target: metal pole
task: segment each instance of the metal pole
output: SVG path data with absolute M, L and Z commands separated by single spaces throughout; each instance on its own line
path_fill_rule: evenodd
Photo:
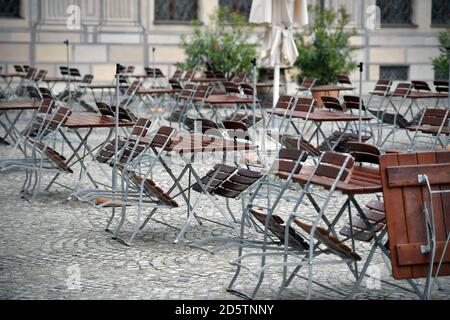
M 358 135 L 358 141 L 361 142 L 362 142 L 362 133 L 361 129 L 362 125 L 362 103 L 363 105 L 362 96 L 362 82 L 363 66 L 363 62 L 361 62 L 358 67 L 359 69 L 359 112 L 359 116 Z
M 118 153 L 119 138 L 118 134 L 119 128 L 119 109 L 120 79 L 120 69 L 123 67 L 119 64 L 116 64 L 116 86 L 115 119 L 115 145 L 114 162 L 112 172 L 112 185 L 113 203 L 115 203 L 115 196 L 117 179 L 116 172 L 117 157 Z M 113 204 L 113 211 L 115 207 Z
M 68 81 L 68 90 L 69 98 L 68 103 L 70 107 L 71 103 L 71 83 L 70 66 L 70 53 L 69 40 L 65 40 L 64 43 L 66 45 L 67 59 L 67 63 Z
M 253 67 L 253 102 L 252 106 L 253 118 L 253 127 L 255 126 L 256 122 L 255 118 L 256 106 L 256 98 L 257 90 L 256 86 L 257 78 L 256 71 L 257 73 L 256 66 L 256 59 L 251 60 Z
M 156 48 L 154 47 L 152 47 L 152 61 L 153 71 L 154 83 L 153 83 L 155 88 L 156 86 L 156 76 L 155 59 L 155 54 Z
M 450 47 L 447 47 L 447 54 L 449 69 L 448 82 L 449 80 L 448 84 L 450 85 Z M 450 109 L 450 88 L 447 93 L 448 93 L 448 103 L 447 108 Z

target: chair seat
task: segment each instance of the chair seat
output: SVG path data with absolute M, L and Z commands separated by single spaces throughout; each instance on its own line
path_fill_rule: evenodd
M 276 215 L 272 215 L 268 223 L 268 228 L 280 241 L 284 243 L 285 239 L 285 235 L 286 227 L 282 218 Z M 308 250 L 309 246 L 305 239 L 291 227 L 289 227 L 288 236 L 288 246 L 302 250 Z M 252 209 L 251 212 L 254 217 L 265 227 L 268 217 L 269 216 L 260 210 Z
M 335 237 L 331 235 L 331 234 L 321 227 L 317 226 L 314 236 L 317 240 L 323 244 L 334 253 L 344 259 L 349 259 L 349 258 L 353 260 L 360 261 L 361 257 L 349 247 L 340 241 Z M 312 225 L 307 224 L 302 222 L 299 218 L 294 219 L 294 221 L 297 225 L 305 231 L 309 233 L 312 231 Z

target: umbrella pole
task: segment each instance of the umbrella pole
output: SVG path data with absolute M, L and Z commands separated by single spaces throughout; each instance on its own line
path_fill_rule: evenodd
M 358 132 L 358 141 L 361 142 L 362 142 L 362 133 L 361 129 L 362 125 L 362 103 L 363 105 L 362 98 L 362 79 L 363 67 L 363 63 L 362 61 L 359 65 L 359 74 L 360 72 L 359 81 L 359 113 Z
M 256 97 L 257 91 L 256 84 L 257 80 L 256 71 L 256 59 L 254 59 L 252 60 L 253 70 L 253 99 L 252 108 L 253 116 L 252 114 L 253 120 L 253 129 L 255 126 L 256 122 L 255 118 L 256 106 Z
M 273 98 L 273 108 L 275 108 L 277 102 L 279 97 L 280 78 L 280 65 L 278 61 L 277 62 L 275 65 L 274 72 L 274 79 Z

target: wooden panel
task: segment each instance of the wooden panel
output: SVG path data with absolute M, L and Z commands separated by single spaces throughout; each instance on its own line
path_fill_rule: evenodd
M 413 154 L 397 154 L 382 155 L 380 163 L 380 169 L 382 181 L 391 254 L 391 259 L 394 278 L 399 279 L 417 278 L 427 276 L 429 256 L 420 253 L 420 245 L 425 244 L 427 240 L 422 203 L 429 204 L 429 196 L 425 186 L 420 186 L 415 182 L 418 172 L 426 167 L 430 179 L 448 172 L 448 165 L 440 166 L 438 165 L 450 163 L 450 152 L 428 152 Z M 447 238 L 449 221 L 449 194 L 435 194 L 432 199 L 433 203 L 436 237 L 439 244 L 436 260 L 440 258 L 443 248 L 443 244 Z M 450 189 L 448 181 L 440 177 L 436 178 L 432 187 L 432 191 Z M 446 257 L 446 263 L 442 265 L 440 275 L 450 275 L 450 257 Z M 405 165 L 405 168 L 393 168 L 398 165 Z M 436 184 L 441 180 L 441 185 Z M 416 171 L 410 171 L 417 167 Z
M 390 187 L 408 186 L 419 186 L 418 175 L 421 174 L 425 174 L 429 177 L 430 184 L 445 184 L 450 183 L 450 163 L 446 164 L 422 165 L 411 166 L 393 167 L 388 167 L 387 169 L 389 184 Z
M 395 249 L 395 244 L 400 243 L 408 243 L 408 237 L 404 214 L 404 208 L 403 201 L 399 201 L 398 199 L 402 199 L 402 190 L 399 188 L 389 188 L 388 184 L 386 167 L 398 165 L 398 154 L 388 154 L 380 156 L 380 172 L 383 189 L 384 202 L 386 213 L 386 219 L 388 227 L 388 232 L 393 276 L 396 279 L 407 279 L 412 277 L 412 268 L 408 266 L 404 267 L 399 267 L 397 261 L 398 261 L 397 252 Z
M 398 264 L 401 266 L 427 265 L 430 261 L 430 253 L 424 254 L 421 253 L 421 246 L 427 243 L 414 243 L 412 244 L 402 244 L 396 245 L 396 249 L 398 254 Z M 436 244 L 435 265 L 439 263 L 439 261 L 444 253 L 445 241 L 438 241 Z M 450 263 L 450 251 L 447 247 L 443 261 L 443 262 Z M 439 274 L 443 274 L 443 270 L 442 268 Z M 426 267 L 428 271 L 428 267 L 426 266 Z

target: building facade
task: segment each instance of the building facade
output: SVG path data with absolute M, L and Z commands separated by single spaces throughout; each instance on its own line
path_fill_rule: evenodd
M 184 53 L 180 46 L 180 36 L 192 32 L 190 24 L 194 18 L 208 24 L 208 18 L 218 5 L 225 5 L 248 16 L 252 0 L 0 0 L 0 65 L 11 72 L 13 64 L 30 64 L 56 75 L 59 67 L 67 62 L 67 49 L 63 42 L 67 38 L 70 42 L 69 50 L 71 66 L 79 68 L 82 73 L 93 73 L 96 80 L 110 80 L 113 76 L 115 63 L 135 65 L 140 73 L 145 66 L 154 64 L 170 75 L 175 69 L 175 63 L 184 59 Z M 364 82 L 368 86 L 381 77 L 402 80 L 420 79 L 432 81 L 435 77 L 431 59 L 439 54 L 437 35 L 446 28 L 450 9 L 450 0 L 308 0 L 309 4 L 321 5 L 336 10 L 343 5 L 352 16 L 351 26 L 358 29 L 359 35 L 351 39 L 360 49 L 356 54 L 356 60 L 365 62 L 367 67 L 363 75 Z M 251 35 L 250 42 L 259 38 Z M 263 30 L 256 29 L 255 34 Z M 351 76 L 356 79 L 356 73 Z

